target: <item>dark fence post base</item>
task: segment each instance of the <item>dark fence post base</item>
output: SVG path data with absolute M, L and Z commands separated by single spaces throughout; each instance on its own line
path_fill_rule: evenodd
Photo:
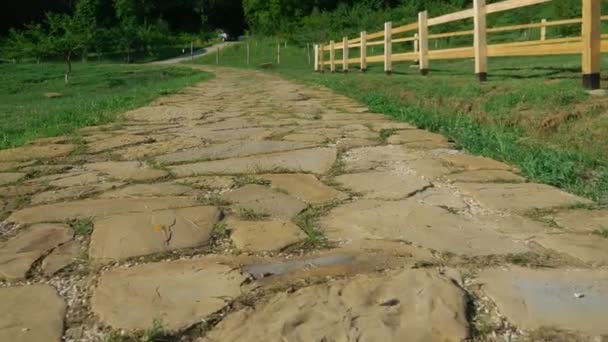
M 487 80 L 487 73 L 485 72 L 480 72 L 482 73 L 477 73 L 477 76 L 480 82 L 486 82 Z
M 595 73 L 591 74 L 584 74 L 583 77 L 583 87 L 588 90 L 595 90 L 600 88 L 600 73 Z
M 422 75 L 426 76 L 427 74 L 428 76 L 429 70 L 427 69 L 421 69 L 420 71 Z

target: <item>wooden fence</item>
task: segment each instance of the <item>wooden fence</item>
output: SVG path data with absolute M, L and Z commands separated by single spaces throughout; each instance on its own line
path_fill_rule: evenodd
M 418 13 L 418 22 L 393 28 L 391 21 L 386 23 L 383 31 L 372 33 L 361 32 L 359 37 L 352 38 L 344 37 L 341 42 L 330 41 L 329 43 L 315 45 L 315 71 L 324 72 L 328 63 L 331 72 L 336 72 L 336 66 L 341 65 L 344 72 L 348 72 L 350 64 L 360 64 L 360 71 L 365 71 L 370 63 L 384 63 L 384 71 L 389 75 L 392 71 L 392 63 L 399 61 L 417 61 L 421 72 L 425 76 L 429 69 L 429 61 L 434 60 L 468 58 L 475 58 L 475 73 L 480 81 L 487 81 L 488 57 L 511 56 L 530 56 L 582 54 L 583 86 L 588 89 L 598 89 L 600 85 L 600 57 L 602 51 L 608 51 L 608 35 L 601 35 L 601 20 L 608 20 L 608 16 L 602 17 L 600 13 L 600 0 L 582 0 L 582 18 L 577 18 L 554 21 L 543 21 L 536 23 L 487 28 L 486 23 L 486 15 L 548 2 L 553 0 L 508 0 L 487 5 L 485 0 L 473 0 L 473 8 L 429 19 L 426 11 Z M 540 29 L 540 40 L 494 44 L 487 44 L 487 36 L 492 33 L 514 31 L 524 29 Z M 430 40 L 459 36 L 473 36 L 473 46 L 432 50 L 428 48 Z M 474 30 L 429 34 L 429 27 L 470 18 L 474 18 Z M 582 35 L 578 37 L 547 39 L 546 32 L 548 27 L 582 24 Z M 412 52 L 392 53 L 393 44 L 413 42 Z M 368 47 L 383 46 L 385 52 L 381 55 L 367 55 Z M 349 49 L 360 49 L 360 58 L 349 58 Z M 342 50 L 342 60 L 336 60 L 335 54 L 336 50 Z M 327 53 L 330 59 L 326 63 Z

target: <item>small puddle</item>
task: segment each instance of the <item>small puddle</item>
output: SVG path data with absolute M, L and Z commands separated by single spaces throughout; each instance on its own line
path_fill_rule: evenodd
M 243 271 L 247 273 L 257 280 L 272 276 L 290 273 L 306 268 L 313 268 L 324 267 L 347 264 L 353 262 L 355 256 L 349 255 L 332 255 L 309 259 L 292 261 L 280 263 L 251 265 L 243 267 Z

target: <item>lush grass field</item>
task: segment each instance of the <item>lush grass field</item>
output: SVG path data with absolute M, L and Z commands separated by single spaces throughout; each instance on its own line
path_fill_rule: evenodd
M 187 68 L 178 67 L 136 66 L 114 64 L 76 63 L 69 84 L 64 84 L 64 64 L 0 64 L 0 145 L 0 149 L 20 146 L 36 138 L 70 134 L 80 127 L 103 124 L 117 119 L 119 114 L 127 110 L 141 106 L 161 95 L 169 94 L 187 86 L 210 77 L 211 75 Z M 49 97 L 47 93 L 57 93 L 58 97 Z
M 521 58 L 490 58 L 489 82 L 481 85 L 473 76 L 473 60 L 431 61 L 430 75 L 423 77 L 412 63 L 395 63 L 391 77 L 384 74 L 382 64 L 370 64 L 368 73 L 362 74 L 352 65 L 350 74 L 313 73 L 306 47 L 289 46 L 281 51 L 281 65 L 276 65 L 276 41 L 251 42 L 251 64 L 245 65 L 245 46 L 234 46 L 222 52 L 221 65 L 256 68 L 265 63 L 275 63 L 268 71 L 306 83 L 325 86 L 369 104 L 371 109 L 446 135 L 467 151 L 508 162 L 517 166 L 530 178 L 591 198 L 603 204 L 608 203 L 608 98 L 589 96 L 580 86 L 580 57 L 572 56 Z M 215 55 L 198 59 L 198 63 L 215 64 Z M 376 47 L 375 55 L 381 53 L 381 47 Z M 608 59 L 603 63 L 608 68 Z

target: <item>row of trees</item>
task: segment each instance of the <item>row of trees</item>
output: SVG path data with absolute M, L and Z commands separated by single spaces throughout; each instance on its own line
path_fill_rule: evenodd
M 157 0 L 75 0 L 72 7 L 62 13 L 46 13 L 43 19 L 36 22 L 23 24 L 18 28 L 11 28 L 4 39 L 0 36 L 0 58 L 13 61 L 32 60 L 39 62 L 45 60 L 63 60 L 66 64 L 66 81 L 71 73 L 73 60 L 77 58 L 83 59 L 121 56 L 124 62 L 131 62 L 135 53 L 139 55 L 151 55 L 168 46 L 187 45 L 192 41 L 206 40 L 214 36 L 215 28 L 219 26 L 213 16 L 222 11 L 230 11 L 235 4 L 242 21 L 242 9 L 240 0 L 182 0 L 169 2 Z M 230 29 L 237 31 L 238 21 L 227 25 Z

